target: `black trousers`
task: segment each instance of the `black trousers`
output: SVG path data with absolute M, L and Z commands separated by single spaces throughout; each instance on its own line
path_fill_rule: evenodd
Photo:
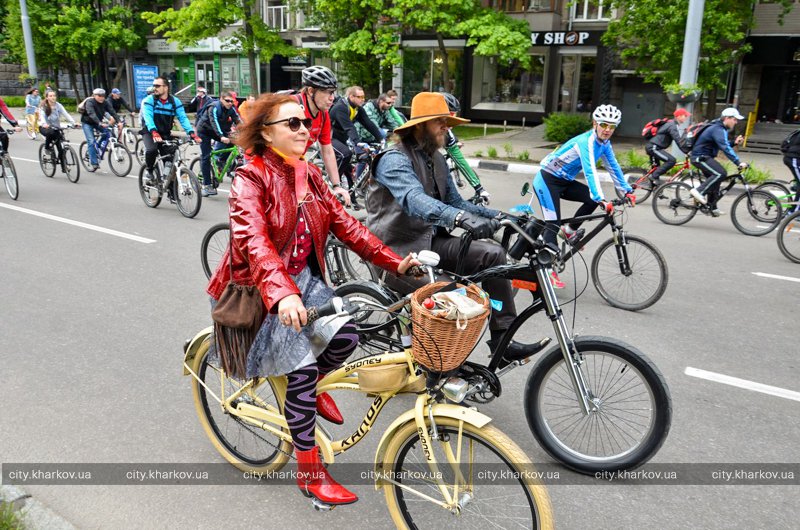
M 719 162 L 712 158 L 705 156 L 699 156 L 691 159 L 692 164 L 699 169 L 706 177 L 706 181 L 697 188 L 700 193 L 707 196 L 708 204 L 712 209 L 715 207 L 719 198 L 719 190 L 722 182 L 727 176 L 727 172 Z
M 800 158 L 796 157 L 784 157 L 783 160 L 784 164 L 789 168 L 795 180 L 796 192 L 794 199 L 795 202 L 800 202 Z M 800 211 L 800 203 L 794 207 L 794 211 Z
M 61 161 L 61 154 L 63 149 L 62 145 L 58 140 L 61 135 L 60 129 L 56 129 L 51 126 L 44 128 L 40 128 L 40 132 L 41 132 L 45 139 L 45 146 L 49 148 L 55 144 L 57 151 L 57 155 Z
M 332 138 L 331 144 L 334 150 L 335 156 L 337 161 L 337 165 L 341 181 L 348 183 L 348 187 L 352 187 L 354 182 L 353 178 L 352 155 L 352 151 L 347 144 L 336 139 Z
M 492 299 L 502 302 L 502 308 L 498 311 L 492 311 L 490 322 L 490 330 L 504 330 L 510 327 L 511 323 L 517 315 L 510 281 L 505 279 L 491 279 L 483 282 L 482 286 Z M 506 254 L 503 248 L 495 243 L 481 240 L 472 242 L 465 259 L 462 274 L 466 275 L 481 271 L 493 266 L 506 263 Z M 433 238 L 430 250 L 440 255 L 439 267 L 450 271 L 456 271 L 461 238 L 449 235 L 438 235 Z M 428 277 L 418 278 L 406 276 L 399 277 L 391 274 L 386 274 L 385 283 L 391 288 L 404 295 L 408 294 L 425 285 L 429 282 Z M 439 277 L 436 281 L 451 281 L 450 277 Z
M 556 244 L 557 235 L 560 228 L 561 212 L 560 203 L 562 198 L 569 201 L 582 203 L 575 213 L 575 218 L 592 214 L 598 205 L 592 198 L 588 186 L 580 182 L 558 178 L 542 170 L 534 179 L 534 189 L 543 211 L 547 227 L 543 236 L 547 243 Z M 580 227 L 581 222 L 567 224 L 574 230 Z M 553 211 L 558 221 L 553 221 Z
M 667 150 L 652 144 L 648 144 L 644 150 L 650 155 L 652 159 L 660 163 L 659 167 L 652 173 L 651 178 L 656 179 L 667 172 L 675 166 L 676 162 L 676 158 L 671 155 Z
M 1 144 L 4 151 L 8 152 L 9 140 L 9 136 L 5 131 L 0 128 L 0 146 Z
M 142 133 L 142 139 L 145 149 L 145 164 L 148 171 L 153 172 L 157 156 L 158 156 L 158 143 L 153 140 L 151 132 L 147 131 Z M 162 139 L 166 140 L 171 139 L 171 135 L 161 135 Z

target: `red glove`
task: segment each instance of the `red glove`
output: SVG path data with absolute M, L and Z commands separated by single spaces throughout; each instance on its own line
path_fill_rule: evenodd
M 151 135 L 153 140 L 156 142 L 162 142 L 163 140 L 160 134 L 156 131 L 152 131 Z
M 601 204 L 605 210 L 605 212 L 609 215 L 613 214 L 614 212 L 614 206 L 612 202 L 601 201 Z
M 200 144 L 202 141 L 200 137 L 194 132 L 190 134 L 190 136 L 195 143 Z
M 625 199 L 631 207 L 635 207 L 636 203 L 636 196 L 631 193 L 626 193 L 625 195 Z

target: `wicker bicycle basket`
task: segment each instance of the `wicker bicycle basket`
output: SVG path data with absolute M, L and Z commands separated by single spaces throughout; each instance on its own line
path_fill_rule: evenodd
M 468 297 L 484 306 L 484 314 L 468 319 L 466 329 L 458 330 L 456 321 L 433 315 L 421 305 L 424 300 L 443 288 L 449 282 L 438 282 L 418 288 L 411 297 L 413 335 L 412 342 L 412 354 L 417 363 L 434 372 L 446 372 L 454 369 L 464 363 L 479 339 L 485 322 L 489 314 L 489 296 L 474 284 L 466 287 Z

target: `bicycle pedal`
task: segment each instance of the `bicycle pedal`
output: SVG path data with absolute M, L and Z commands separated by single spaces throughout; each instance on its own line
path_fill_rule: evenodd
M 315 497 L 312 497 L 312 505 L 316 511 L 332 511 L 337 506 L 335 505 L 327 504 L 323 502 Z

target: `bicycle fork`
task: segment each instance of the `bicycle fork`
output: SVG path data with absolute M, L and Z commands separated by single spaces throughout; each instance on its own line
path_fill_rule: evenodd
M 581 409 L 585 415 L 595 411 L 596 407 L 590 399 L 588 387 L 580 368 L 584 360 L 582 355 L 578 352 L 565 320 L 553 287 L 550 281 L 552 270 L 551 266 L 541 266 L 536 268 L 536 272 L 546 312 L 553 325 L 556 336 L 569 371 L 570 377 L 578 399 Z
M 631 275 L 632 273 L 627 253 L 627 242 L 624 231 L 620 230 L 615 230 L 612 238 L 615 246 L 615 250 L 621 274 L 627 277 Z

